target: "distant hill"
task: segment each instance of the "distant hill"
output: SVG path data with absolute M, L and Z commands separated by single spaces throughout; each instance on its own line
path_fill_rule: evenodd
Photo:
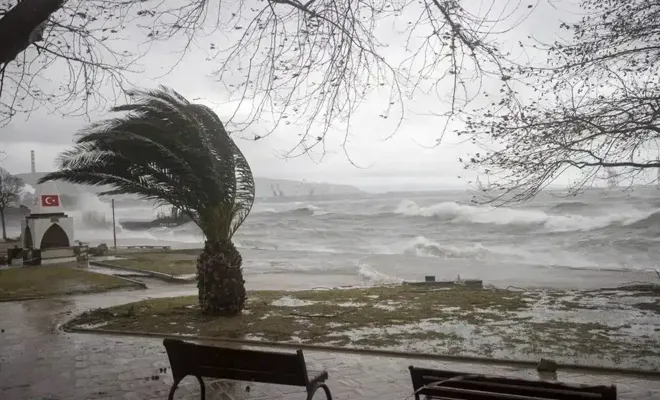
M 355 194 L 366 193 L 354 186 L 328 183 L 307 182 L 279 179 L 275 179 L 259 177 L 255 177 L 256 197 L 276 197 L 276 193 L 287 197 L 292 196 L 319 196 L 332 195 Z
M 307 182 L 279 179 L 275 179 L 259 177 L 255 177 L 256 192 L 256 196 L 260 198 L 279 197 L 302 197 L 317 196 L 338 195 L 361 194 L 366 193 L 354 186 L 328 183 Z M 82 193 L 99 193 L 105 190 L 103 187 L 98 187 L 83 185 L 77 185 L 64 182 L 58 182 L 57 185 L 61 193 L 74 197 Z M 42 173 L 27 173 L 15 174 L 19 177 L 23 179 L 25 183 L 35 187 L 39 179 L 44 176 L 46 172 Z

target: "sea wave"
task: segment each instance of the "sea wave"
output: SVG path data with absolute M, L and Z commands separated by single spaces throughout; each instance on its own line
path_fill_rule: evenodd
M 632 228 L 642 228 L 660 227 L 660 210 L 652 213 L 643 218 L 639 219 L 626 225 Z
M 371 266 L 365 263 L 358 263 L 358 273 L 361 278 L 365 284 L 399 284 L 403 282 L 403 279 L 397 277 L 384 274 L 378 271 Z
M 252 263 L 246 267 L 246 272 L 252 274 L 291 274 L 314 275 L 356 275 L 356 270 L 354 266 L 331 266 L 316 264 L 308 264 L 304 262 L 295 263 L 285 262 L 271 261 L 266 264 L 258 265 Z
M 419 257 L 433 257 L 456 258 L 474 258 L 479 259 L 492 252 L 480 243 L 472 244 L 468 244 L 460 247 L 452 244 L 442 245 L 423 236 L 418 236 L 408 243 L 404 249 L 403 253 L 407 255 L 413 255 Z
M 160 227 L 149 229 L 146 233 L 153 238 L 161 240 L 174 241 L 186 243 L 204 243 L 204 236 L 200 228 L 193 222 L 189 222 L 179 226 L 173 227 Z
M 260 208 L 256 208 L 252 210 L 252 214 L 277 214 L 278 212 L 276 209 L 272 208 L 264 208 L 258 209 Z
M 623 212 L 612 212 L 607 214 L 592 216 L 573 214 L 550 214 L 541 210 L 527 209 L 519 209 L 507 207 L 495 207 L 461 204 L 454 202 L 445 202 L 425 207 L 421 207 L 412 200 L 403 200 L 396 209 L 394 213 L 408 217 L 431 217 L 454 223 L 466 223 L 523 226 L 540 226 L 556 232 L 569 231 L 584 231 L 602 228 L 615 224 L 622 225 L 630 225 L 647 218 L 655 212 L 630 209 Z
M 276 275 L 281 274 L 312 275 L 339 275 L 359 277 L 365 285 L 399 284 L 403 282 L 403 279 L 396 276 L 390 276 L 379 271 L 367 263 L 361 261 L 352 266 L 344 267 L 336 266 L 329 268 L 327 266 L 294 264 L 286 263 L 272 263 L 267 266 L 248 266 L 245 271 L 247 275 L 272 274 Z
M 272 208 L 257 209 L 253 211 L 253 214 L 276 214 L 279 216 L 289 215 L 306 216 L 317 216 L 329 214 L 327 212 L 319 207 L 312 204 L 298 204 L 295 208 L 291 208 L 279 210 Z
M 561 212 L 572 211 L 578 211 L 583 210 L 589 207 L 593 207 L 589 203 L 578 201 L 571 201 L 569 202 L 564 202 L 557 204 L 552 207 L 552 210 Z

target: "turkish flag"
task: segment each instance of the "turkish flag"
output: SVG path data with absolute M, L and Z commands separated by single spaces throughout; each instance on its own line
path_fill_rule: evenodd
M 41 195 L 41 205 L 44 207 L 58 207 L 60 204 L 58 195 Z

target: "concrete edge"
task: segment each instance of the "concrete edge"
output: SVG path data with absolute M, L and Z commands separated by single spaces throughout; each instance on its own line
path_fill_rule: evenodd
M 531 368 L 536 369 L 538 362 L 533 361 L 513 360 L 453 355 L 444 355 L 425 353 L 409 353 L 400 351 L 373 349 L 364 349 L 319 345 L 288 343 L 212 337 L 154 333 L 150 332 L 79 328 L 69 326 L 77 317 L 77 316 L 57 327 L 65 332 L 104 335 L 158 338 L 162 339 L 169 338 L 174 339 L 239 344 L 258 347 L 297 349 L 376 356 L 429 360 L 445 361 L 506 366 Z M 558 371 L 565 372 L 574 372 L 604 375 L 615 375 L 656 378 L 660 378 L 660 371 L 654 371 L 593 366 L 574 364 L 565 364 L 557 363 Z
M 121 276 L 113 275 L 116 278 L 127 281 L 133 284 L 138 286 L 142 289 L 147 289 L 148 287 L 144 282 L 140 282 L 140 281 Z M 114 290 L 115 289 L 111 289 L 110 291 Z
M 115 278 L 129 282 L 135 285 L 140 287 L 140 289 L 147 289 L 148 287 L 145 283 L 132 279 L 125 277 L 115 275 L 111 275 Z M 115 290 L 117 289 L 108 289 L 110 290 L 106 290 L 98 292 L 83 292 L 78 294 L 83 294 L 87 293 L 91 294 L 96 293 L 103 293 Z M 91 271 L 86 270 L 83 266 L 78 268 L 89 273 L 93 273 L 99 275 L 104 275 L 97 272 Z
M 27 296 L 25 297 L 16 298 L 4 299 L 0 299 L 0 303 L 4 303 L 15 302 L 23 301 L 40 300 L 58 297 L 56 296 L 49 296 L 51 297 L 43 296 L 37 296 L 29 297 L 31 296 Z
M 52 299 L 75 296 L 79 296 L 101 294 L 115 291 L 125 289 L 123 288 L 116 288 L 99 291 L 94 291 L 88 292 L 84 291 L 67 293 L 63 293 L 50 296 L 28 296 L 16 298 L 6 299 L 0 298 L 0 303 L 18 302 L 25 301 L 39 300 Z M 129 289 L 138 290 L 142 289 L 146 289 L 149 287 L 142 282 L 136 281 L 129 279 L 118 277 L 117 278 L 128 281 L 135 285 L 139 286 L 139 288 L 126 288 Z
M 143 270 L 129 267 L 121 266 L 116 265 L 103 262 L 95 261 L 89 261 L 89 265 L 96 266 L 106 268 L 126 271 L 138 273 L 150 276 L 151 277 L 165 281 L 175 283 L 193 283 L 196 279 L 183 279 L 175 277 L 175 276 L 159 272 L 147 270 Z
M 66 293 L 58 294 L 50 296 L 27 296 L 15 298 L 0 298 L 0 303 L 17 302 L 23 301 L 40 300 L 63 297 L 70 296 L 86 295 L 90 295 L 110 292 L 118 289 L 110 289 L 106 290 L 87 292 L 83 291 L 79 292 Z M 148 287 L 145 283 L 135 280 L 119 276 L 114 276 L 114 277 L 122 280 L 127 281 L 134 285 L 139 286 L 139 289 L 147 289 Z M 86 271 L 90 273 L 96 273 L 91 271 Z

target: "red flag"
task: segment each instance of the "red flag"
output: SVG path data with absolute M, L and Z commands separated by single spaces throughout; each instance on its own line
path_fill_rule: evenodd
M 58 207 L 60 204 L 58 195 L 41 195 L 41 205 L 44 207 Z

